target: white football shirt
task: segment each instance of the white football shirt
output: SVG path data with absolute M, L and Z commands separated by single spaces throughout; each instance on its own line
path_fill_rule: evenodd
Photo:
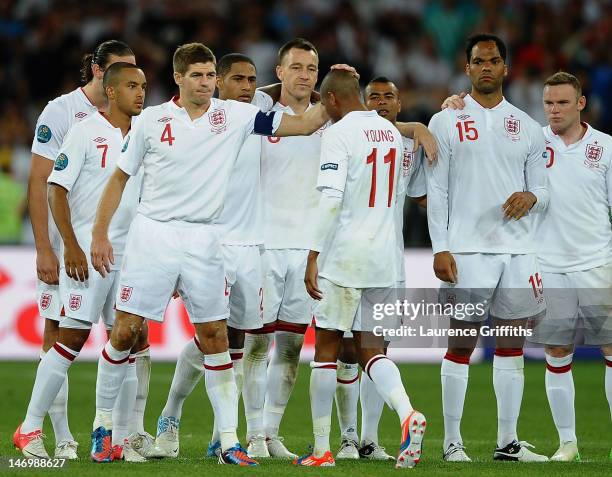
M 145 108 L 125 147 L 117 164 L 126 174 L 134 175 L 142 164 L 144 168 L 144 179 L 141 199 L 138 212 L 154 220 L 163 221 L 176 220 L 197 223 L 216 223 L 224 204 L 228 181 L 238 154 L 244 143 L 251 133 L 260 131 L 259 121 L 266 118 L 272 121 L 271 131 L 276 131 L 283 115 L 265 115 L 257 108 L 249 104 L 212 98 L 209 110 L 193 122 L 185 109 L 177 105 L 174 99 L 161 105 Z
M 581 140 L 566 147 L 562 139 L 553 133 L 549 125 L 544 128 L 549 159 L 547 166 L 550 183 L 550 204 L 537 230 L 538 256 L 542 270 L 555 273 L 564 273 L 587 270 L 612 262 L 612 229 L 609 216 L 612 205 L 612 138 L 586 124 L 587 131 Z
M 320 194 L 316 189 L 321 143 L 321 135 L 327 125 L 309 136 L 283 137 L 268 137 L 262 139 L 262 156 L 261 177 L 263 200 L 264 226 L 264 241 L 267 249 L 309 249 L 314 234 L 307 224 L 311 224 L 318 206 Z M 271 110 L 293 115 L 292 109 L 277 102 Z
M 395 213 L 395 223 L 398 248 L 397 264 L 398 270 L 397 282 L 404 282 L 406 274 L 405 266 L 404 253 L 403 227 L 404 221 L 404 206 L 406 196 L 413 198 L 425 196 L 427 192 L 426 187 L 426 181 L 423 163 L 423 152 L 421 148 L 413 152 L 414 146 L 414 141 L 408 138 L 402 137 L 403 145 L 403 154 L 400 172 L 399 179 Z
M 37 120 L 35 134 L 31 148 L 31 152 L 53 161 L 57 158 L 60 148 L 65 137 L 72 125 L 84 119 L 93 113 L 98 112 L 96 108 L 87 97 L 81 87 L 71 92 L 60 96 L 49 102 L 45 107 Z M 61 246 L 61 238 L 49 209 L 48 231 L 52 247 L 58 253 Z
M 527 254 L 536 252 L 534 236 L 536 212 L 544 211 L 548 203 L 548 178 L 545 166 L 547 161 L 544 138 L 541 127 L 526 114 L 503 99 L 495 108 L 484 108 L 468 94 L 464 110 L 443 110 L 432 117 L 429 127 L 436 137 L 439 149 L 438 160 L 431 166 L 425 167 L 427 178 L 428 222 L 433 252 Z M 513 193 L 530 190 L 538 199 L 530 212 L 518 221 L 505 219 L 502 206 Z
M 364 288 L 393 286 L 397 279 L 397 272 L 396 197 L 403 158 L 403 143 L 399 132 L 392 123 L 381 117 L 374 111 L 353 111 L 328 128 L 323 135 L 317 189 L 322 190 L 328 188 L 341 192 L 343 197 L 335 224 L 320 252 L 318 261 L 319 275 L 343 287 Z
M 60 185 L 67 190 L 72 226 L 79 244 L 89 261 L 93 225 L 99 200 L 108 180 L 113 173 L 124 142 L 124 138 L 120 128 L 116 128 L 99 112 L 73 126 L 65 137 L 48 182 Z M 114 269 L 119 269 L 128 231 L 137 209 L 142 179 L 142 174 L 138 174 L 128 180 L 118 208 L 111 221 L 108 235 L 112 245 L 115 258 Z M 131 125 L 135 124 L 134 117 Z

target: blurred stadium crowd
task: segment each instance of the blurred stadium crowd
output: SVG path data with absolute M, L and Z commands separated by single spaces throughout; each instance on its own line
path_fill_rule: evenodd
M 101 0 L 94 2 L 74 0 L 0 0 L 0 243 L 33 243 L 25 203 L 31 144 L 36 118 L 49 100 L 78 86 L 81 56 L 107 38 L 123 39 L 131 46 L 148 79 L 147 105 L 160 104 L 174 93 L 171 58 L 176 45 L 197 40 L 212 48 L 217 56 L 236 51 L 249 55 L 258 66 L 258 84 L 275 82 L 274 68 L 278 46 L 297 35 L 311 40 L 319 50 L 321 73 L 334 63 L 345 62 L 355 66 L 365 81 L 376 75 L 386 75 L 401 88 L 403 111 L 399 119 L 427 121 L 449 93 L 468 90 L 469 84 L 462 70 L 466 61 L 463 46 L 466 36 L 479 30 L 499 35 L 508 43 L 510 74 L 504 90 L 508 100 L 544 124 L 541 102 L 542 81 L 557 70 L 566 69 L 579 77 L 588 100 L 585 120 L 606 133 L 612 132 L 612 99 L 612 0 L 483 0 L 479 1 L 421 0 Z M 407 246 L 429 246 L 425 214 L 407 203 L 405 237 Z

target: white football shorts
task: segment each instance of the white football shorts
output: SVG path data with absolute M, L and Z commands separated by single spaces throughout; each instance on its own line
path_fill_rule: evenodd
M 440 289 L 440 303 L 464 307 L 470 303 L 469 313 L 465 313 L 457 306 L 456 319 L 473 322 L 481 322 L 487 318 L 487 310 L 493 318 L 513 320 L 531 318 L 544 312 L 546 307 L 543 289 L 543 282 L 536 255 L 532 254 L 523 254 L 517 255 L 507 254 L 456 253 L 453 256 L 457 265 L 458 282 L 454 284 L 443 282 Z
M 229 289 L 229 300 L 230 314 L 227 322 L 228 326 L 238 329 L 245 330 L 260 329 L 263 325 L 263 283 L 262 248 L 258 245 L 249 246 L 227 245 L 222 245 L 226 273 Z
M 216 227 L 212 225 L 192 223 L 180 221 L 161 222 L 150 219 L 138 213 L 129 229 L 120 277 L 120 285 L 117 292 L 116 309 L 140 316 L 150 320 L 162 322 L 167 305 L 176 289 L 181 296 L 192 323 L 202 323 L 225 319 L 229 316 L 229 306 L 225 286 L 226 280 L 222 253 Z
M 59 289 L 59 285 L 50 285 L 40 280 L 37 280 L 36 291 L 36 296 L 39 314 L 42 318 L 57 321 L 59 321 L 63 318 L 60 316 L 62 308 L 61 298 Z
M 588 270 L 565 273 L 556 273 L 544 272 L 543 277 L 547 307 L 545 315 L 534 322 L 533 334 L 528 340 L 537 343 L 551 345 L 570 345 L 575 344 L 577 332 L 582 330 L 585 345 L 612 345 L 612 264 L 603 266 Z
M 309 250 L 297 249 L 269 249 L 263 255 L 265 272 L 264 289 L 264 324 L 271 323 L 280 320 L 297 324 L 310 324 L 312 320 L 312 300 L 306 290 L 304 282 L 305 272 Z
M 66 318 L 77 320 L 94 324 L 98 323 L 101 316 L 107 327 L 113 325 L 115 317 L 115 298 L 119 284 L 119 270 L 113 270 L 103 278 L 95 269 L 89 267 L 89 279 L 83 282 L 68 277 L 63 267 L 60 271 L 60 293 Z

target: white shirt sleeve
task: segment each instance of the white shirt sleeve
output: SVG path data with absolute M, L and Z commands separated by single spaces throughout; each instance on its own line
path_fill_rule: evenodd
M 60 148 L 69 128 L 69 120 L 67 112 L 62 109 L 61 105 L 57 102 L 49 102 L 42 112 L 37 121 L 35 134 L 32 145 L 31 152 L 51 160 L 55 161 L 59 153 Z
M 322 192 L 320 198 L 316 216 L 317 221 L 314 227 L 314 241 L 310 248 L 311 250 L 321 252 L 325 245 L 330 234 L 334 229 L 339 215 L 342 203 L 342 193 L 334 189 L 325 188 Z
M 48 178 L 47 182 L 57 184 L 70 191 L 79 176 L 87 155 L 87 151 L 86 136 L 77 123 L 67 134 L 55 162 L 53 170 Z
M 322 191 L 326 189 L 332 189 L 344 193 L 348 170 L 349 148 L 345 138 L 338 129 L 328 129 L 323 134 L 321 142 L 320 167 L 317 183 L 317 189 Z
M 537 200 L 531 210 L 534 212 L 542 212 L 547 208 L 549 200 L 548 181 L 548 173 L 545 166 L 548 161 L 548 153 L 546 149 L 545 138 L 540 125 L 534 125 L 533 130 L 529 154 L 525 166 L 525 172 L 526 190 L 533 193 L 536 196 Z
M 427 195 L 427 190 L 425 174 L 425 169 L 423 165 L 423 151 L 421 147 L 415 152 L 414 167 L 409 182 L 407 186 L 406 195 L 410 197 L 421 197 Z
M 120 156 L 117 162 L 117 167 L 127 174 L 131 176 L 137 175 L 138 172 L 148 148 L 145 136 L 144 129 L 146 121 L 146 117 L 142 117 L 136 123 L 133 128 L 124 140 Z M 143 111 L 143 115 L 146 113 Z
M 608 164 L 608 169 L 606 175 L 607 196 L 608 198 L 608 207 L 612 209 L 612 161 Z M 611 222 L 612 220 L 612 213 L 611 215 Z
M 252 100 L 251 104 L 258 108 L 263 112 L 267 112 L 271 110 L 274 104 L 272 98 L 266 93 L 258 89 L 257 89 Z
M 449 169 L 451 156 L 450 135 L 446 111 L 433 116 L 428 126 L 436 138 L 438 145 L 438 158 L 433 164 L 424 166 L 427 179 L 427 210 L 428 226 L 434 254 L 443 251 L 449 251 L 448 236 L 449 207 L 448 202 Z

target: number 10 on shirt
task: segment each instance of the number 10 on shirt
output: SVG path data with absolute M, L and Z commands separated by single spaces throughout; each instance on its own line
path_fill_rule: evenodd
M 393 148 L 383 157 L 383 161 L 385 164 L 389 164 L 388 175 L 388 194 L 387 207 L 391 207 L 392 196 L 395 178 L 395 163 L 397 150 Z M 369 200 L 369 207 L 374 207 L 376 199 L 376 167 L 378 150 L 375 147 L 367 157 L 365 162 L 372 165 L 371 186 Z

